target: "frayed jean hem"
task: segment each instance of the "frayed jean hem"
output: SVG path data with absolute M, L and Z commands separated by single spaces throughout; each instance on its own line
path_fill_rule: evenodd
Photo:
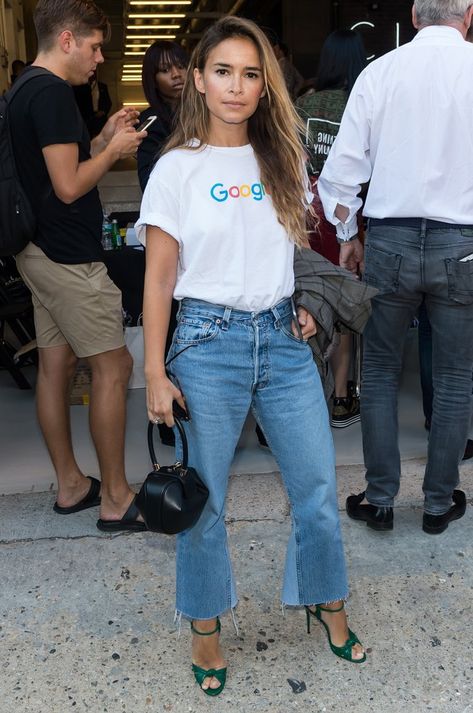
M 213 616 L 209 617 L 203 617 L 191 616 L 177 609 L 175 611 L 174 620 L 179 636 L 180 636 L 182 625 L 182 620 L 183 618 L 191 623 L 196 620 L 204 621 L 214 619 L 218 617 L 220 618 L 224 615 L 229 611 L 231 616 L 232 620 L 237 636 L 239 635 L 238 625 L 236 620 L 235 611 L 238 604 L 238 599 L 234 605 Z

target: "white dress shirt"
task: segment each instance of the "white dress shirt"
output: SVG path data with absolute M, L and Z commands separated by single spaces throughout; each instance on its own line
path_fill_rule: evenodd
M 358 195 L 361 185 L 370 181 L 364 212 L 365 216 L 373 218 L 425 218 L 456 224 L 473 225 L 473 45 L 465 41 L 458 30 L 447 26 L 430 26 L 421 30 L 411 42 L 377 59 L 362 72 L 351 93 L 338 134 L 319 178 L 318 188 L 327 219 L 336 226 L 338 239 L 345 240 L 357 233 L 356 214 L 362 203 Z M 334 215 L 337 203 L 349 209 L 349 215 L 344 224 Z

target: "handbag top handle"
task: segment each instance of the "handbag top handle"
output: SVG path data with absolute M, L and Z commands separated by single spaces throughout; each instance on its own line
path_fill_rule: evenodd
M 175 424 L 180 434 L 182 445 L 182 467 L 185 471 L 188 466 L 188 443 L 184 428 L 180 419 L 174 415 Z M 147 434 L 148 446 L 151 461 L 155 470 L 158 470 L 160 466 L 158 462 L 154 446 L 154 441 L 153 437 L 155 424 L 151 421 L 149 421 Z

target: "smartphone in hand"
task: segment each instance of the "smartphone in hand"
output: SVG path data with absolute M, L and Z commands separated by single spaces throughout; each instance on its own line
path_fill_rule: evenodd
M 138 132 L 145 131 L 156 121 L 157 117 L 156 115 L 153 115 L 149 117 L 135 130 Z

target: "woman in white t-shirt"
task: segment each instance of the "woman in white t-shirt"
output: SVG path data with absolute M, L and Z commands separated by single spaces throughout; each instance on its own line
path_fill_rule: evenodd
M 282 595 L 283 605 L 305 606 L 308 626 L 314 617 L 324 624 L 333 653 L 356 664 L 365 660 L 364 649 L 347 625 L 344 604 L 348 592 L 337 505 L 333 446 L 324 396 L 307 338 L 316 332 L 313 318 L 301 309 L 295 324 L 291 300 L 294 290 L 293 258 L 295 246 L 304 245 L 309 198 L 303 178 L 304 151 L 299 139 L 299 124 L 276 60 L 266 37 L 251 21 L 226 16 L 207 31 L 194 52 L 184 90 L 178 127 L 149 178 L 136 230 L 147 247 L 144 316 L 148 417 L 173 426 L 172 400 L 187 408 L 191 419 L 186 425 L 191 462 L 210 489 L 209 499 L 197 524 L 177 537 L 176 611 L 191 621 L 193 674 L 207 695 L 218 695 L 225 685 L 226 663 L 219 642 L 220 616 L 238 604 L 230 560 L 224 518 L 229 469 L 247 413 L 251 408 L 278 462 L 292 508 L 292 528 L 288 544 Z M 172 380 L 166 374 L 164 359 L 166 333 L 172 296 L 180 301 L 178 324 L 168 358 L 171 364 Z

